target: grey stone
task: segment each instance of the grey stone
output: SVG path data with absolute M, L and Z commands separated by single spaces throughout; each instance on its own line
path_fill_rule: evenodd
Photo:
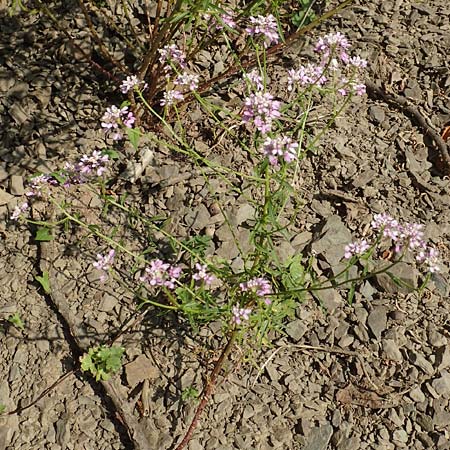
M 288 324 L 285 329 L 286 333 L 296 342 L 297 342 L 303 337 L 306 332 L 308 328 L 307 327 L 304 323 L 303 320 L 297 319 Z
M 435 411 L 433 418 L 434 425 L 438 428 L 450 427 L 450 412 L 445 410 L 443 411 Z
M 449 397 L 450 399 L 450 374 L 445 370 L 443 370 L 439 373 L 441 373 L 441 377 L 437 378 L 438 379 L 433 380 L 432 385 L 433 389 L 435 390 L 438 395 L 448 399 Z
M 115 308 L 114 307 L 118 305 L 118 301 L 116 297 L 108 293 L 106 293 L 103 297 L 99 305 L 99 311 L 105 312 L 109 312 L 113 310 Z
M 376 339 L 380 339 L 382 332 L 386 329 L 387 323 L 387 312 L 385 306 L 376 306 L 370 313 L 367 320 L 368 327 L 369 327 Z
M 319 301 L 324 308 L 330 313 L 336 310 L 340 305 L 345 304 L 341 296 L 336 289 L 331 288 L 329 289 L 324 289 L 311 292 Z
M 374 105 L 369 108 L 369 115 L 373 121 L 374 121 L 378 124 L 384 122 L 386 118 L 384 110 L 381 106 Z
M 12 175 L 10 179 L 10 193 L 13 195 L 20 196 L 24 194 L 25 190 L 24 191 L 24 186 L 23 177 L 18 175 Z
M 408 435 L 405 430 L 401 429 L 397 430 L 396 429 L 393 433 L 393 440 L 398 442 L 405 443 L 408 441 Z
M 319 427 L 313 428 L 307 438 L 307 442 L 303 450 L 326 450 L 329 442 L 333 433 L 333 427 L 328 423 Z
M 14 197 L 10 194 L 5 191 L 6 190 L 0 189 L 0 206 L 2 206 L 8 204 Z
M 376 280 L 380 287 L 384 292 L 396 294 L 397 293 L 409 293 L 413 291 L 417 288 L 418 272 L 416 268 L 404 262 L 399 262 L 387 272 L 380 273 L 375 276 Z M 376 269 L 380 271 L 382 267 L 386 266 L 386 262 L 382 262 L 376 265 Z M 395 282 L 393 277 L 399 279 L 399 283 Z M 392 273 L 392 276 L 388 275 Z
M 434 427 L 432 418 L 429 416 L 425 414 L 418 414 L 416 420 L 417 422 L 421 427 L 424 431 L 429 432 L 433 431 Z
M 436 353 L 436 363 L 438 364 L 437 369 L 440 371 L 449 367 L 450 367 L 450 345 L 445 345 L 445 346 L 438 349 Z
M 319 237 L 312 243 L 312 250 L 319 254 L 323 255 L 326 261 L 332 266 L 338 265 L 344 255 L 344 248 L 352 239 L 351 233 L 344 224 L 339 216 L 335 215 L 331 215 L 327 220 L 320 233 Z
M 383 352 L 386 358 L 395 361 L 401 362 L 403 359 L 402 354 L 397 344 L 394 340 L 388 339 L 384 339 L 382 342 L 383 348 Z
M 187 226 L 191 227 L 196 230 L 199 231 L 206 227 L 210 222 L 211 217 L 207 208 L 202 202 L 197 207 L 193 209 L 188 211 L 185 217 L 185 222 Z
M 127 381 L 129 386 L 133 388 L 139 383 L 147 379 L 151 380 L 156 379 L 159 375 L 159 371 L 157 367 L 144 355 L 139 355 L 133 362 L 129 363 L 125 366 L 125 370 Z
M 410 358 L 412 363 L 416 366 L 420 368 L 426 373 L 431 376 L 434 372 L 434 370 L 432 364 L 428 361 L 426 360 L 424 356 L 418 353 L 410 353 Z
M 411 390 L 409 394 L 410 398 L 416 402 L 424 402 L 426 399 L 426 397 L 420 388 L 421 387 L 416 387 L 415 389 Z

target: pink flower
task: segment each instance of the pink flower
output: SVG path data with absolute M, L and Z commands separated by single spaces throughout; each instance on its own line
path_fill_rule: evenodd
M 278 137 L 274 138 L 267 137 L 263 144 L 263 148 L 264 154 L 268 157 L 270 164 L 274 166 L 278 166 L 279 158 L 281 158 L 287 163 L 289 163 L 296 159 L 297 159 L 297 155 L 298 143 L 292 141 L 291 137 L 283 136 Z
M 352 256 L 357 255 L 361 255 L 365 253 L 370 247 L 368 243 L 364 238 L 363 240 L 346 245 L 345 250 L 344 257 L 349 260 Z
M 117 106 L 108 107 L 101 119 L 101 125 L 107 133 L 111 133 L 112 140 L 118 140 L 122 139 L 123 135 L 121 131 L 121 125 L 122 125 L 128 128 L 131 128 L 135 121 L 135 118 L 132 112 L 128 110 L 127 106 L 119 109 Z
M 208 274 L 206 265 L 202 265 L 198 263 L 197 262 L 195 266 L 197 271 L 192 277 L 193 279 L 199 281 L 203 281 L 206 285 L 210 285 L 215 279 L 216 278 L 212 275 Z
M 113 248 L 110 252 L 106 255 L 97 254 L 97 261 L 93 263 L 93 266 L 97 269 L 102 272 L 100 276 L 100 282 L 105 282 L 108 276 L 108 272 L 111 268 L 114 260 L 115 252 Z
M 427 247 L 421 250 L 420 250 L 416 257 L 417 261 L 424 264 L 428 266 L 428 271 L 431 273 L 435 273 L 440 271 L 439 262 L 439 252 L 435 248 L 431 247 Z
M 264 90 L 263 79 L 256 69 L 253 69 L 252 71 L 248 73 L 244 73 L 243 78 L 248 81 L 255 86 L 257 91 Z
M 161 99 L 160 104 L 162 106 L 170 106 L 174 104 L 176 99 L 177 100 L 183 100 L 184 97 L 182 93 L 178 91 L 174 90 L 166 91 L 163 95 L 163 99 Z
M 141 282 L 144 282 L 156 287 L 161 286 L 167 287 L 169 289 L 175 289 L 176 280 L 180 277 L 182 271 L 181 267 L 173 266 L 168 263 L 163 262 L 162 260 L 157 259 L 150 262 L 150 266 L 146 267 L 144 271 L 144 275 L 140 279 Z
M 260 15 L 256 17 L 250 17 L 251 25 L 244 30 L 252 36 L 263 36 L 265 40 L 264 43 L 264 47 L 266 48 L 273 43 L 275 44 L 279 42 L 279 36 L 277 23 L 275 17 L 271 14 L 266 17 Z
M 243 308 L 239 308 L 238 306 L 234 306 L 232 309 L 232 322 L 236 324 L 237 325 L 241 325 L 244 321 L 248 321 L 249 319 L 249 315 L 251 314 L 252 310 L 248 308 L 247 309 Z
M 182 86 L 186 86 L 188 87 L 190 91 L 194 91 L 198 88 L 199 82 L 199 76 L 195 74 L 190 74 L 186 72 L 184 72 L 176 78 L 174 82 L 175 85 Z
M 22 214 L 28 209 L 29 209 L 29 205 L 28 202 L 25 202 L 20 205 L 18 205 L 14 208 L 13 212 L 10 217 L 11 220 L 16 221 L 17 221 Z
M 120 87 L 121 92 L 125 94 L 129 92 L 130 90 L 135 89 L 139 89 L 144 90 L 149 86 L 144 81 L 140 81 L 137 76 L 133 75 L 131 76 L 127 76 L 127 77 L 122 83 Z M 142 89 L 139 87 L 142 86 Z
M 279 111 L 281 104 L 279 101 L 273 100 L 273 96 L 269 93 L 256 92 L 244 100 L 243 121 L 247 122 L 253 119 L 256 127 L 261 133 L 265 134 L 271 130 L 272 121 L 281 115 Z
M 271 300 L 267 296 L 272 293 L 272 287 L 269 281 L 264 278 L 260 277 L 258 278 L 254 278 L 246 282 L 240 283 L 240 288 L 242 292 L 252 292 L 258 296 L 262 298 L 267 305 L 271 304 Z

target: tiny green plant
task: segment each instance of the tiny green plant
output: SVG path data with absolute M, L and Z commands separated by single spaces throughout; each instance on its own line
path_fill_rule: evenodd
M 102 380 L 106 381 L 110 379 L 111 375 L 119 371 L 122 365 L 122 358 L 125 348 L 118 346 L 113 346 L 109 347 L 104 345 L 95 347 L 89 349 L 87 353 L 80 357 L 81 365 L 81 370 L 90 372 L 95 377 L 96 381 Z
M 4 413 L 6 409 L 6 405 L 0 403 L 0 414 Z
M 184 389 L 181 394 L 181 399 L 185 402 L 197 399 L 199 396 L 199 392 L 195 387 L 191 386 Z
M 23 330 L 25 329 L 24 323 L 17 312 L 12 315 L 8 317 L 7 321 L 13 325 L 17 328 Z
M 45 293 L 47 294 L 51 294 L 51 288 L 50 284 L 49 275 L 48 271 L 44 271 L 41 276 L 35 276 L 36 281 L 41 285 L 44 290 Z

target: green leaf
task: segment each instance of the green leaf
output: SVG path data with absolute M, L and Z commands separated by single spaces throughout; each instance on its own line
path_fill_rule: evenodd
M 92 360 L 90 355 L 89 354 L 85 354 L 84 356 L 80 358 L 81 364 L 81 369 L 84 371 L 89 371 L 94 374 L 95 374 L 95 367 Z
M 39 227 L 36 233 L 35 240 L 38 241 L 42 241 L 47 242 L 53 240 L 53 236 L 52 236 L 49 228 L 45 227 Z
M 2 404 L 0 404 L 0 414 L 4 413 L 6 409 L 6 405 Z
M 107 155 L 110 159 L 115 160 L 119 159 L 120 157 L 120 153 L 117 151 L 113 149 L 106 149 L 102 151 L 103 156 L 104 155 Z
M 42 276 L 35 276 L 35 280 L 40 283 L 46 294 L 50 294 L 51 292 L 51 290 L 49 278 L 49 273 L 46 271 L 45 270 L 42 274 Z
M 139 141 L 141 134 L 139 129 L 137 128 L 127 128 L 127 134 L 131 144 L 136 151 L 138 150 Z
M 10 316 L 7 320 L 17 328 L 24 330 L 24 324 L 20 317 L 18 313 L 13 314 L 15 315 Z

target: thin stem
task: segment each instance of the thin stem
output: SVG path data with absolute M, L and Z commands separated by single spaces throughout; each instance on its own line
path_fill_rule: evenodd
M 212 372 L 204 388 L 201 400 L 189 427 L 184 437 L 181 442 L 176 448 L 175 450 L 180 450 L 184 449 L 191 439 L 203 411 L 204 410 L 216 384 L 218 376 L 226 359 L 232 350 L 234 342 L 237 336 L 237 331 L 234 330 L 214 367 Z

